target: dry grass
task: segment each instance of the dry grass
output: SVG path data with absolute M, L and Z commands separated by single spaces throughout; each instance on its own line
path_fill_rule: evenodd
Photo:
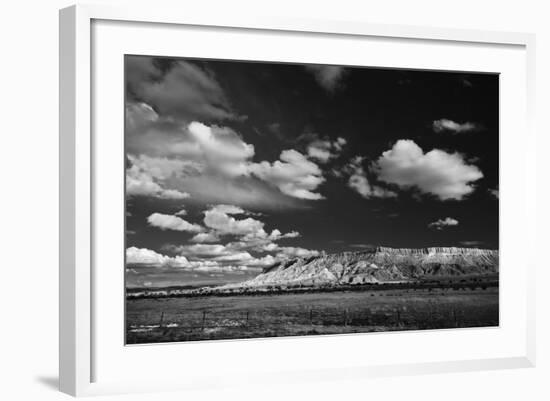
M 206 340 L 349 333 L 383 331 L 497 326 L 499 322 L 498 288 L 469 290 L 404 290 L 318 293 L 222 297 L 140 299 L 127 301 L 127 344 Z

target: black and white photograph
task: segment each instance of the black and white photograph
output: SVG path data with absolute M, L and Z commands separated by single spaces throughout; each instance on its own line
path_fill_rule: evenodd
M 550 30 L 546 2 L 463 1 L 455 5 L 435 0 L 354 1 L 322 2 L 310 0 L 184 2 L 173 0 L 32 1 L 3 3 L 2 46 L 4 132 L 2 146 L 2 306 L 1 399 L 55 401 L 95 396 L 104 401 L 212 401 L 351 400 L 367 397 L 387 401 L 550 400 L 550 339 L 548 243 L 550 220 L 550 138 L 546 116 L 550 103 Z
M 499 74 L 464 71 L 432 71 L 373 67 L 262 62 L 125 55 L 125 112 L 125 266 L 119 266 L 125 277 L 126 345 L 175 342 L 448 329 L 499 326 Z

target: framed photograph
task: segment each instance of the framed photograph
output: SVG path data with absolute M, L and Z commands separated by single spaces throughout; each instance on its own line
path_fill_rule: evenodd
M 60 244 L 60 390 L 73 395 L 83 395 L 204 388 L 273 381 L 320 380 L 350 376 L 359 380 L 366 377 L 533 366 L 535 361 L 533 269 L 535 168 L 532 133 L 534 36 L 528 34 L 374 25 L 365 22 L 298 20 L 280 17 L 201 15 L 145 9 L 117 9 L 101 6 L 73 6 L 60 12 Z

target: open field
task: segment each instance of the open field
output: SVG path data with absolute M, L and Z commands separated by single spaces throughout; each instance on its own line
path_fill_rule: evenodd
M 152 298 L 127 300 L 127 344 L 206 340 L 330 334 L 467 327 L 484 327 L 499 325 L 498 287 L 478 288 L 400 289 L 379 291 L 346 291 L 294 294 L 270 294 L 250 296 L 208 296 L 192 298 Z

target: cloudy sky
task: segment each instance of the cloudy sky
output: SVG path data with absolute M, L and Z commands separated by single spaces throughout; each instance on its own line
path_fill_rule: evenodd
M 216 284 L 244 280 L 259 273 L 263 268 L 288 257 L 357 250 L 378 245 L 398 247 L 456 246 L 498 249 L 498 76 L 493 75 L 309 65 L 281 64 L 125 56 L 126 91 L 126 234 L 127 284 L 131 287 Z

